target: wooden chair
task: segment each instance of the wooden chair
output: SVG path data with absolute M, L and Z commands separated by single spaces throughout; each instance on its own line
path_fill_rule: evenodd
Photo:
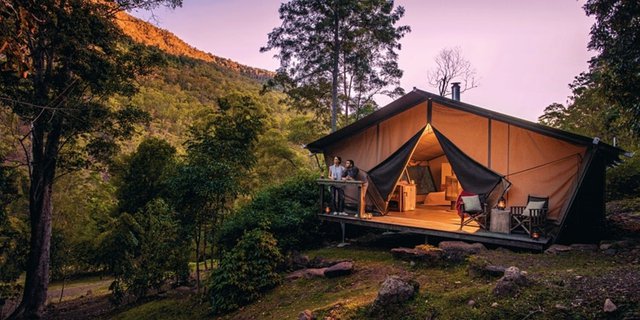
M 473 209 L 465 208 L 465 204 L 462 200 L 459 205 L 460 206 L 461 220 L 460 229 L 472 222 L 476 222 L 480 228 L 485 229 L 487 228 L 487 219 L 488 217 L 487 206 L 483 198 L 479 195 L 469 196 L 472 197 L 477 197 L 480 204 L 480 209 Z
M 549 205 L 549 197 L 538 197 L 529 195 L 528 197 L 527 206 L 515 206 L 510 208 L 512 220 L 511 232 L 512 231 L 518 228 L 522 228 L 530 237 L 533 232 L 537 232 L 544 233 Z M 542 206 L 537 206 L 534 204 L 542 202 Z

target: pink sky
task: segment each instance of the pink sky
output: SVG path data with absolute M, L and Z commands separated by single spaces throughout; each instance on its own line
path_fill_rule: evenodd
M 426 72 L 433 67 L 433 58 L 442 48 L 458 46 L 476 69 L 479 77 L 479 87 L 462 94 L 461 100 L 485 108 L 534 121 L 542 114 L 545 107 L 554 102 L 565 103 L 570 92 L 568 85 L 577 74 L 588 69 L 587 61 L 594 54 L 586 49 L 593 19 L 585 15 L 581 7 L 585 0 L 532 0 L 528 1 L 496 0 L 479 1 L 475 0 L 396 0 L 395 4 L 405 6 L 406 13 L 400 23 L 411 26 L 412 31 L 402 39 L 402 49 L 399 53 L 399 66 L 405 72 L 400 85 L 408 92 L 414 87 L 433 92 L 438 91 L 428 86 Z M 278 68 L 278 61 L 272 58 L 274 52 L 260 53 L 259 48 L 266 44 L 268 33 L 280 23 L 277 11 L 281 1 L 271 0 L 236 0 L 232 1 L 210 0 L 184 0 L 184 7 L 173 10 L 159 9 L 154 11 L 156 19 L 151 22 L 174 33 L 188 43 L 204 51 L 251 66 L 272 70 Z M 381 106 L 389 102 L 390 98 L 380 97 L 376 99 Z M 150 13 L 138 12 L 136 16 L 147 19 Z

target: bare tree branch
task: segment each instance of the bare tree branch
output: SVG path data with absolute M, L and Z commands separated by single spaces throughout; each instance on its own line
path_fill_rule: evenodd
M 436 67 L 428 71 L 427 78 L 429 84 L 437 89 L 440 96 L 445 96 L 451 94 L 450 84 L 455 81 L 462 83 L 461 92 L 465 92 L 479 86 L 476 76 L 476 71 L 468 60 L 464 58 L 459 47 L 453 48 L 443 48 L 434 59 Z

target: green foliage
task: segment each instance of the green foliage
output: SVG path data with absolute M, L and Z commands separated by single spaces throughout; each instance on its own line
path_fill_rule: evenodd
M 218 242 L 223 249 L 230 250 L 246 230 L 265 229 L 274 235 L 282 252 L 307 248 L 317 246 L 319 238 L 321 240 L 320 224 L 316 216 L 318 205 L 318 188 L 315 182 L 317 175 L 307 173 L 295 176 L 281 184 L 268 187 L 256 193 L 250 202 L 242 207 L 224 222 L 220 229 Z
M 140 143 L 135 153 L 125 159 L 120 171 L 116 175 L 118 182 L 118 197 L 119 207 L 121 212 L 135 212 L 142 208 L 151 200 L 155 198 L 168 196 L 168 191 L 167 180 L 176 164 L 176 149 L 167 142 L 157 138 L 147 138 Z
M 167 204 L 161 199 L 151 200 L 141 211 L 133 215 L 125 213 L 120 216 L 106 244 L 105 251 L 111 254 L 115 279 L 110 288 L 113 292 L 113 302 L 120 302 L 125 292 L 133 294 L 137 298 L 145 296 L 149 289 L 157 289 L 177 270 L 185 273 L 188 269 L 185 252 L 184 241 L 180 240 L 178 223 L 175 214 Z
M 273 288 L 280 283 L 280 276 L 276 271 L 283 258 L 278 248 L 276 239 L 270 233 L 260 230 L 253 230 L 245 233 L 233 248 L 224 255 L 218 268 L 214 270 L 209 279 L 208 286 L 208 294 L 211 301 L 213 314 L 222 314 L 232 311 L 257 299 L 266 291 Z
M 640 25 L 638 21 L 640 17 L 640 3 L 635 0 L 589 0 L 584 6 L 585 12 L 589 15 L 594 17 L 596 21 L 591 30 L 591 40 L 589 44 L 589 48 L 599 53 L 590 62 L 590 73 L 599 76 L 598 86 L 602 86 L 604 92 L 608 98 L 630 114 L 627 120 L 633 127 L 636 134 L 640 136 Z
M 338 98 L 342 104 L 341 109 L 348 115 L 351 110 L 357 110 L 373 102 L 373 95 L 380 94 L 395 96 L 403 93 L 401 88 L 386 89 L 390 86 L 398 86 L 402 73 L 397 64 L 397 52 L 400 48 L 400 39 L 411 29 L 407 26 L 394 26 L 404 14 L 404 7 L 394 8 L 393 1 L 382 0 L 352 1 L 295 0 L 281 4 L 279 11 L 282 24 L 271 32 L 266 46 L 260 51 L 279 50 L 276 56 L 281 61 L 278 73 L 270 84 L 280 86 L 288 96 L 292 105 L 300 110 L 315 112 L 322 119 L 328 119 L 326 111 L 327 106 L 332 105 L 331 119 L 333 131 L 335 127 Z
M 608 201 L 613 200 L 617 200 L 625 198 L 632 198 L 640 196 L 640 158 L 637 154 L 630 158 L 625 158 L 623 162 L 617 166 L 608 170 L 606 178 L 607 180 L 606 196 Z

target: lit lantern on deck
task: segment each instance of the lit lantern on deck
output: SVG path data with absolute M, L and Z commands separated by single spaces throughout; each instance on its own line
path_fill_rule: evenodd
M 534 240 L 538 240 L 540 238 L 540 234 L 537 232 L 532 232 L 531 236 Z
M 329 206 L 328 205 L 325 209 L 325 211 L 328 215 L 329 214 L 331 210 Z
M 506 208 L 506 201 L 504 197 L 501 197 L 498 202 L 497 207 L 497 208 L 501 210 L 505 210 Z

